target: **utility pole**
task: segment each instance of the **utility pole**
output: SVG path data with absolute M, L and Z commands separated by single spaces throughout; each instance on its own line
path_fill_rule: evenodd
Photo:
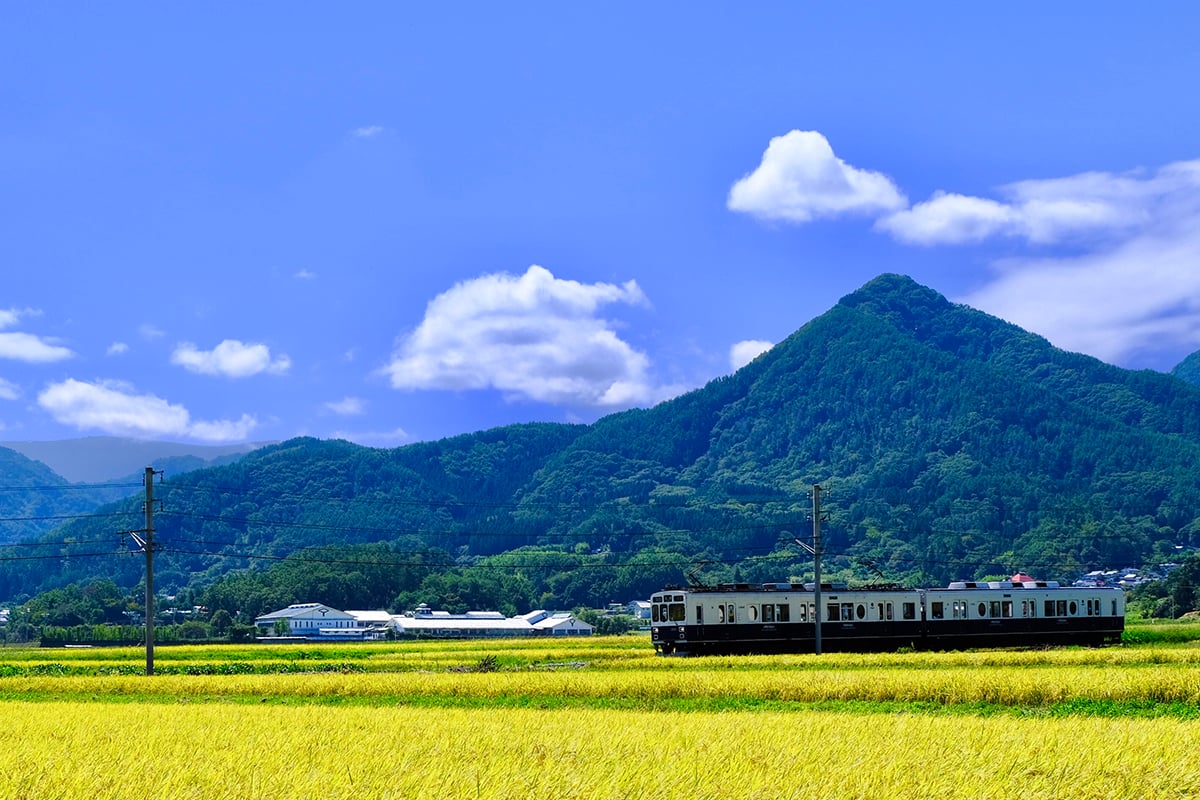
M 813 524 L 814 587 L 814 598 L 816 613 L 814 633 L 814 653 L 818 655 L 822 654 L 822 602 L 821 545 L 820 526 L 822 518 L 820 503 L 821 486 L 814 484 L 812 490 L 813 508 L 812 512 Z
M 145 525 L 143 547 L 146 559 L 145 602 L 145 672 L 147 676 L 153 675 L 154 665 L 154 637 L 155 599 L 153 575 L 154 537 L 154 502 L 153 490 L 155 470 L 148 466 L 144 472 L 145 494 Z
M 813 504 L 812 514 L 813 530 L 813 542 L 811 546 L 799 538 L 793 541 L 814 556 L 814 601 L 815 615 L 813 620 L 814 624 L 814 654 L 822 654 L 822 568 L 821 559 L 822 555 L 820 525 L 822 521 L 822 513 L 820 503 L 820 495 L 823 490 L 821 486 L 814 484 L 811 493 Z

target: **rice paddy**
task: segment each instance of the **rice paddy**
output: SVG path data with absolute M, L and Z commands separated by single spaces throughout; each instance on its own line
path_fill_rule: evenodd
M 1200 644 L 1150 635 L 1140 644 L 1112 648 L 674 659 L 656 657 L 644 637 L 547 640 L 157 648 L 155 676 L 143 676 L 144 654 L 138 649 L 0 650 L 0 747 L 5 757 L 0 798 L 172 797 L 177 798 L 907 798 L 939 796 L 1180 797 L 1200 795 Z

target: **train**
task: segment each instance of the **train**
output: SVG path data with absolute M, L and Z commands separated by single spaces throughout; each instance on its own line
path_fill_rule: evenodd
M 1115 587 L 1066 587 L 1020 575 L 1004 581 L 956 581 L 943 588 L 912 589 L 893 585 L 854 587 L 822 583 L 820 594 L 813 583 L 722 584 L 715 586 L 669 587 L 651 596 L 651 639 L 658 655 L 716 655 L 817 652 L 816 625 L 820 625 L 821 652 L 893 651 L 908 648 L 919 650 L 953 650 L 996 647 L 1062 645 L 1100 646 L 1120 643 L 1124 627 L 1125 600 L 1123 590 Z

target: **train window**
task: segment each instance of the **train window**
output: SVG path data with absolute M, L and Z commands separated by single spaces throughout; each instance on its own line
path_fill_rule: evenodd
M 828 610 L 827 619 L 830 621 L 840 621 L 840 610 L 839 605 L 835 603 L 828 604 Z
M 781 622 L 788 622 L 790 619 L 790 605 L 786 604 L 779 604 L 775 606 L 776 619 Z
M 915 611 L 915 603 L 909 602 L 902 603 L 902 613 L 903 619 L 910 620 L 915 619 L 916 616 Z
M 765 623 L 774 622 L 774 604 L 763 604 L 762 609 L 762 621 Z
M 718 612 L 718 623 L 723 623 L 726 621 L 725 604 L 721 604 L 717 606 Z
M 843 620 L 850 621 L 854 619 L 853 604 L 849 603 L 841 603 L 841 617 Z
M 660 606 L 657 604 L 652 604 L 652 622 L 660 622 Z
M 981 601 L 978 605 L 978 612 L 980 617 L 987 617 L 987 604 Z
M 932 619 L 944 619 L 944 607 L 942 602 L 932 602 L 930 605 L 930 615 Z
M 799 618 L 801 622 L 807 622 L 809 618 L 808 611 L 808 605 L 801 602 L 800 607 L 800 616 Z
M 885 604 L 885 616 L 886 620 L 891 621 L 893 618 L 893 604 L 889 602 Z
M 1088 598 L 1086 602 L 1086 616 L 1092 616 L 1093 612 L 1093 606 L 1092 599 Z
M 1058 600 L 1056 604 L 1056 616 L 1066 616 L 1066 600 Z
M 864 619 L 866 612 L 866 607 L 862 604 L 858 604 L 855 609 L 856 617 L 859 619 Z
M 817 622 L 819 621 L 817 610 L 815 604 L 809 603 L 807 607 L 808 609 L 808 617 L 810 621 Z
M 1112 608 L 1111 615 L 1116 617 L 1117 613 L 1117 602 L 1114 598 L 1112 601 Z
M 703 607 L 701 604 L 697 604 L 696 609 L 696 624 L 703 624 Z
M 990 601 L 990 616 L 994 618 L 999 618 L 1001 615 L 1001 605 L 1000 601 Z
M 686 617 L 686 606 L 682 603 L 672 603 L 669 607 L 669 617 L 670 621 L 677 622 L 685 621 Z
M 728 623 L 736 623 L 736 618 L 735 607 L 733 604 L 729 604 L 727 608 L 728 614 Z
M 1069 606 L 1069 612 L 1072 616 L 1076 615 L 1078 610 L 1078 606 L 1076 601 L 1072 600 Z
M 748 616 L 750 622 L 756 622 L 758 619 L 758 605 L 751 604 L 748 608 Z
M 1013 617 L 1014 604 L 1010 599 L 1002 602 L 1001 606 L 1002 616 L 1006 618 L 1010 618 Z
M 1045 600 L 1044 605 L 1044 616 L 1055 616 L 1055 601 L 1051 600 Z

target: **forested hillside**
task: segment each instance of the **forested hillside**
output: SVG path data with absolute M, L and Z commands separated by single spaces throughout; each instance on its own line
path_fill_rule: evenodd
M 1200 350 L 1189 355 L 1172 370 L 1171 374 L 1194 385 L 1200 386 Z
M 87 487 L 75 486 L 41 462 L 33 460 L 12 449 L 0 447 L 0 525 L 0 545 L 24 541 L 54 528 L 70 517 L 92 511 L 99 505 L 112 501 L 136 491 L 136 487 L 123 487 L 119 484 Z
M 510 611 L 595 604 L 646 596 L 665 582 L 787 579 L 811 574 L 810 560 L 797 543 L 811 533 L 809 489 L 815 481 L 827 487 L 826 574 L 848 579 L 935 583 L 1025 570 L 1047 578 L 1072 578 L 1082 569 L 1173 557 L 1176 545 L 1200 545 L 1200 389 L 1172 376 L 1123 370 L 1051 347 L 1044 339 L 940 296 L 904 277 L 885 274 L 867 285 L 738 372 L 652 409 L 616 413 L 589 426 L 519 425 L 386 451 L 306 438 L 266 448 L 228 466 L 167 477 L 160 491 L 158 585 L 245 618 L 284 603 L 319 600 L 340 607 L 490 607 Z M 19 550 L 51 559 L 0 562 L 0 597 L 15 597 L 104 574 L 126 588 L 141 581 L 144 560 L 135 556 L 75 555 L 115 549 L 116 530 L 141 527 L 139 503 L 113 507 L 115 516 L 74 521 L 44 536 L 45 547 Z

